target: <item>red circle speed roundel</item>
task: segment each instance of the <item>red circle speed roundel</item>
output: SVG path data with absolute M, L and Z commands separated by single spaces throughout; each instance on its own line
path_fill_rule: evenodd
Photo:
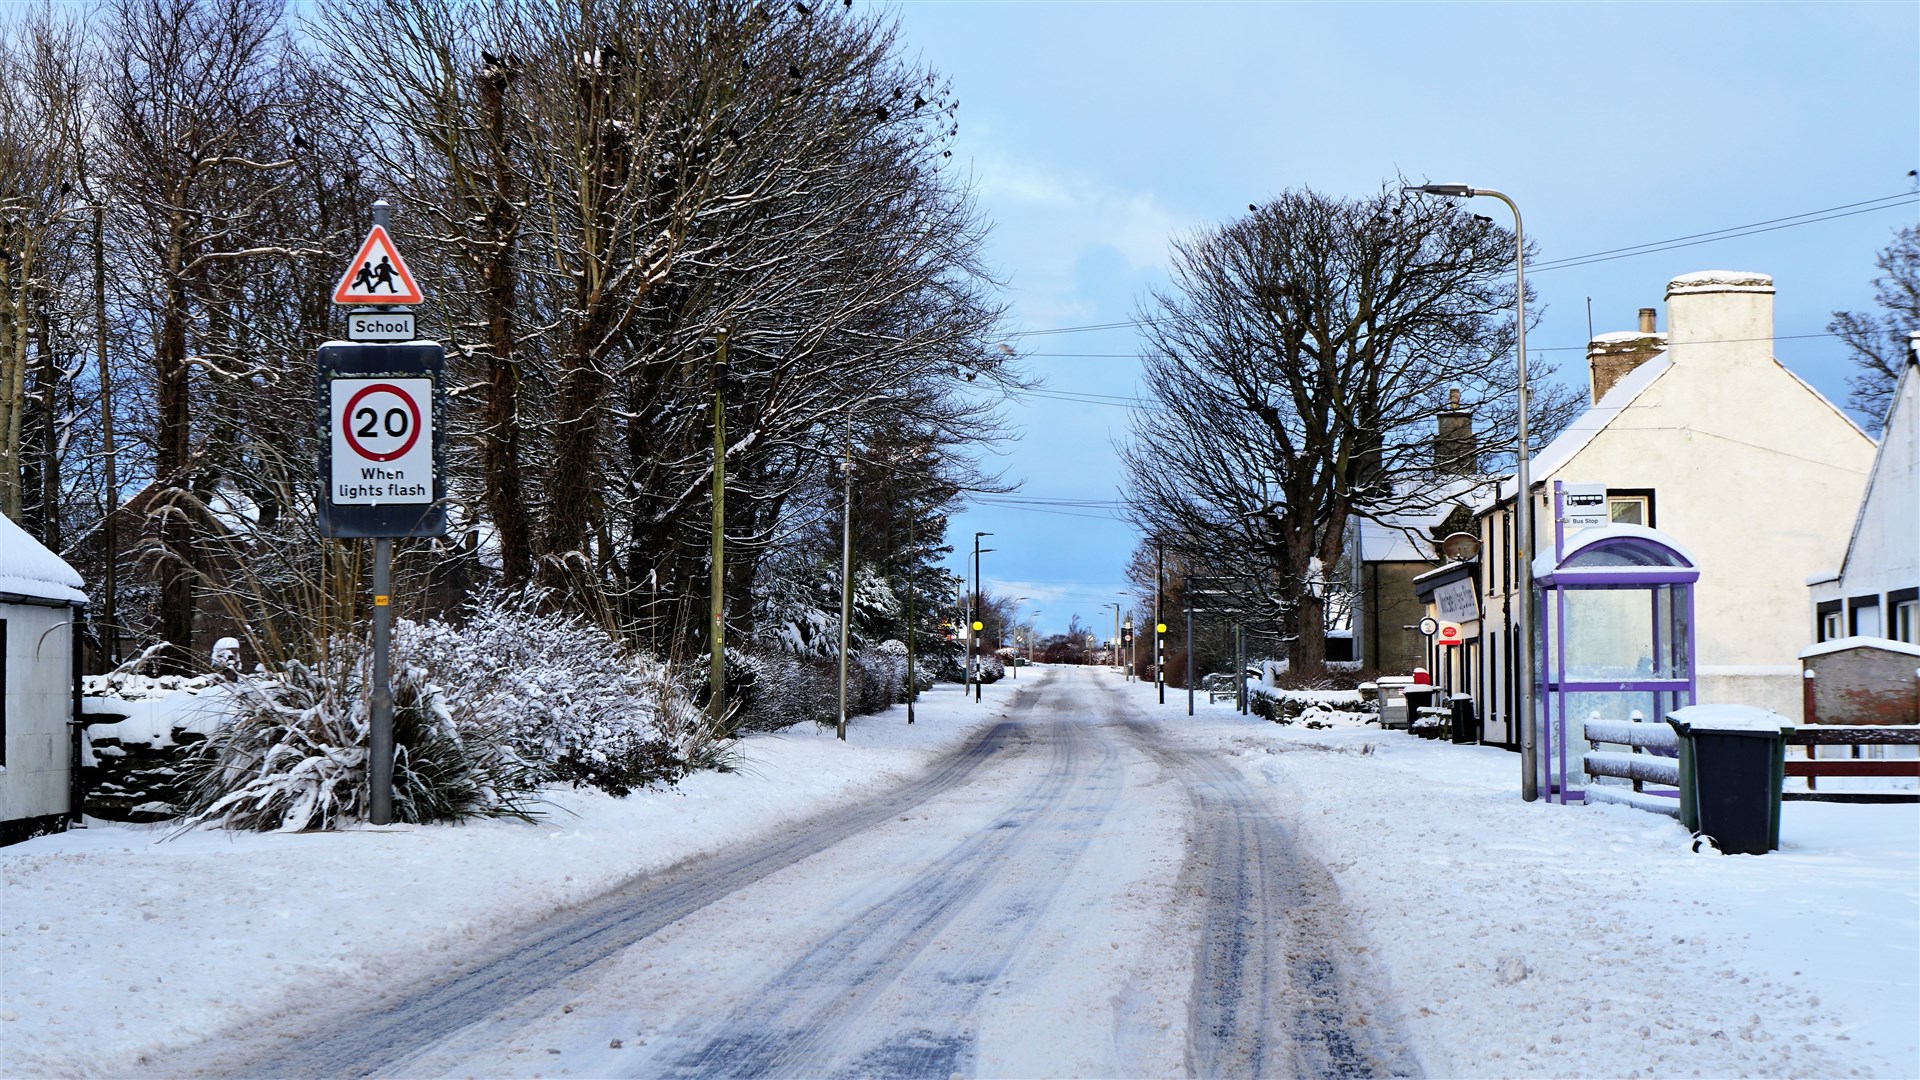
M 422 425 L 419 406 L 407 392 L 389 383 L 374 383 L 362 388 L 349 399 L 341 417 L 341 423 L 346 443 L 359 456 L 371 461 L 382 462 L 394 460 L 406 454 L 417 443 Z M 375 394 L 388 394 L 398 398 L 405 408 L 404 414 L 397 408 L 379 409 L 359 407 L 364 400 Z M 399 446 L 385 451 L 377 451 L 362 442 L 362 438 L 384 440 L 400 439 Z M 403 430 L 396 431 L 393 419 L 398 414 Z

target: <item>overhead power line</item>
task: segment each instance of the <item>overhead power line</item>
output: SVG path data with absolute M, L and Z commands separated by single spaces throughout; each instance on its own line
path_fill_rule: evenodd
M 1527 266 L 1529 272 L 1542 272 L 1679 249 L 1850 217 L 1876 211 L 1920 204 L 1920 192 L 1905 192 L 1726 228 L 1556 259 L 1544 260 Z M 1105 323 L 1013 332 L 1006 336 L 1010 339 L 1136 328 L 1157 323 L 1156 319 L 1137 319 Z M 1072 355 L 1099 356 L 1104 354 L 1034 354 L 1021 355 Z

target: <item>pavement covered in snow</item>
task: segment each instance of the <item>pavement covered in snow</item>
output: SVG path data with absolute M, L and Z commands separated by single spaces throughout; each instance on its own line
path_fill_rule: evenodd
M 1619 806 L 1563 808 L 1519 801 L 1517 757 L 1495 749 L 1445 745 L 1348 723 L 1321 730 L 1236 716 L 1224 702 L 1187 719 L 1182 693 L 1153 704 L 1151 685 L 1075 671 L 1103 683 L 1172 742 L 1237 769 L 1333 879 L 1347 920 L 1427 1075 L 1920 1075 L 1920 807 L 1787 804 L 1780 851 L 1763 857 L 1697 854 L 1672 820 Z M 747 768 L 624 799 L 561 790 L 545 820 L 262 836 L 107 825 L 0 849 L 0 1075 L 121 1075 L 170 1048 L 326 1004 L 372 1003 L 393 983 L 460 960 L 513 928 L 748 838 L 776 837 L 796 822 L 900 788 L 1001 716 L 1011 692 L 1044 672 L 989 686 L 982 706 L 944 685 L 925 697 L 911 729 L 902 709 L 852 722 L 847 744 L 809 726 L 746 740 Z M 1088 982 L 1067 974 L 1089 942 L 1134 951 L 1163 925 L 1164 905 L 1146 903 L 1081 913 L 1095 929 L 1059 949 L 1052 974 L 1018 963 L 991 1004 L 1002 1034 L 977 1060 L 981 1073 L 1074 1074 L 1115 1059 L 1063 1053 L 1052 1043 Z M 1113 1037 L 1150 1041 L 1178 1022 L 1193 987 L 1154 964 L 1162 985 L 1132 985 L 1126 1015 L 1142 1023 Z M 1150 895 L 1163 874 L 1142 862 L 1138 895 Z M 1165 1053 L 1145 1049 L 1117 1060 L 1172 1065 Z M 1149 818 L 1121 819 L 1159 842 Z M 1102 856 L 1125 861 L 1124 843 Z

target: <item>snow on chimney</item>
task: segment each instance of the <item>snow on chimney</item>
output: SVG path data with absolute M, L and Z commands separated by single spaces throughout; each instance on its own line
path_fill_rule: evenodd
M 1701 271 L 1674 278 L 1667 287 L 1668 338 L 1673 363 L 1726 362 L 1755 357 L 1766 359 L 1772 358 L 1774 289 L 1771 277 L 1763 273 L 1735 271 Z
M 1639 329 L 1635 332 L 1619 332 L 1597 335 L 1588 343 L 1587 354 L 1590 371 L 1591 402 L 1597 404 L 1611 388 L 1633 370 L 1666 347 L 1666 336 L 1655 331 L 1655 309 L 1642 307 L 1639 311 Z

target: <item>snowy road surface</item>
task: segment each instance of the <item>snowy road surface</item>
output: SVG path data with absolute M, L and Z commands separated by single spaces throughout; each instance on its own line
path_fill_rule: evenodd
M 587 1075 L 715 1071 L 932 1072 L 948 1063 L 975 1075 L 1129 1076 L 1374 1071 L 1456 1076 L 1920 1076 L 1920 807 L 1788 803 L 1779 851 L 1763 857 L 1699 854 L 1674 820 L 1620 806 L 1558 807 L 1519 800 L 1515 754 L 1382 732 L 1352 715 L 1315 728 L 1242 717 L 1200 696 L 1197 715 L 1107 671 L 1039 668 L 989 687 L 981 703 L 945 683 L 923 696 L 913 727 L 900 708 L 854 721 L 844 742 L 808 723 L 742 740 L 743 768 L 617 799 L 591 790 L 549 789 L 543 817 L 281 835 L 102 823 L 0 849 L 0 1078 L 348 1072 Z
M 351 1014 L 291 1014 L 244 1041 L 219 1040 L 150 1062 L 156 1074 L 298 1075 L 855 1076 L 1042 1075 L 1408 1075 L 1420 1070 L 1344 925 L 1329 874 L 1299 850 L 1275 809 L 1239 773 L 1164 739 L 1159 720 L 1090 672 L 1056 668 L 1020 682 L 1005 717 L 909 786 L 739 848 L 640 879 L 577 909 L 514 934 L 452 968 L 397 987 L 375 1009 Z M 1191 986 L 1186 1000 L 1168 1000 L 1167 987 Z

